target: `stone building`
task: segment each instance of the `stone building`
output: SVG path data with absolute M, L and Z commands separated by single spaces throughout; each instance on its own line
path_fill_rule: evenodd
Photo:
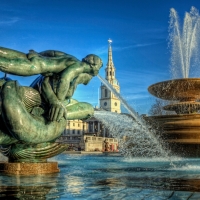
M 113 138 L 112 136 L 103 124 L 94 117 L 84 121 L 80 120 L 69 120 L 66 129 L 63 133 L 61 137 L 59 138 L 59 142 L 68 143 L 74 149 L 80 149 L 87 151 L 93 151 L 95 150 L 104 151 L 109 149 L 111 151 L 116 151 L 118 147 L 118 143 L 117 139 Z M 120 99 L 119 101 L 111 91 L 102 83 L 100 87 L 100 109 L 111 112 L 121 113 L 121 106 Z M 108 59 L 107 64 L 105 70 L 105 79 L 120 93 L 120 87 L 118 82 L 115 76 L 116 74 L 116 70 L 113 63 L 112 50 L 111 44 L 112 42 L 109 38 L 108 43 Z
M 74 149 L 78 149 L 79 145 L 81 139 L 88 130 L 88 123 L 86 121 L 78 120 L 69 120 L 68 119 L 66 128 L 61 136 L 58 141 L 59 142 L 66 143 L 73 147 Z
M 114 95 L 104 84 L 101 84 L 101 93 L 100 104 L 100 108 L 101 108 L 107 111 L 121 113 L 121 105 L 120 100 L 116 97 Z M 107 66 L 105 70 L 105 78 L 112 86 L 119 94 L 120 92 L 120 87 L 118 82 L 115 76 L 115 68 L 113 62 L 112 51 L 111 42 L 112 42 L 109 38 L 108 43 L 109 41 L 108 50 L 108 59 Z

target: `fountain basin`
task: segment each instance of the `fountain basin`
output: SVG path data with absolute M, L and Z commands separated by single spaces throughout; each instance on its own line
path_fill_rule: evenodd
M 200 110 L 200 102 L 191 101 L 188 101 L 184 102 L 174 103 L 163 107 L 164 110 L 173 111 L 174 111 L 178 114 L 184 114 L 197 113 L 198 110 Z
M 181 79 L 177 79 L 169 80 L 161 82 L 156 83 L 148 87 L 148 91 L 153 95 L 159 98 L 167 100 L 171 100 L 188 101 L 192 101 L 199 100 L 200 98 L 200 78 L 185 78 Z
M 200 78 L 184 78 L 180 79 L 169 80 L 157 83 L 150 86 L 148 90 L 151 94 L 159 98 L 166 100 L 172 100 L 171 104 L 163 107 L 164 110 L 174 111 L 178 114 L 155 116 L 147 117 L 147 121 L 153 124 L 154 128 L 158 129 L 158 133 L 163 140 L 167 143 L 173 154 L 180 156 L 200 157 L 200 115 L 197 110 L 200 110 L 200 102 L 197 101 L 200 99 Z
M 172 115 L 168 115 L 154 116 L 146 117 L 146 120 L 152 124 L 158 131 L 157 134 L 159 134 L 162 139 L 163 140 L 167 143 L 172 153 L 179 156 L 200 157 L 200 114 L 176 114 Z

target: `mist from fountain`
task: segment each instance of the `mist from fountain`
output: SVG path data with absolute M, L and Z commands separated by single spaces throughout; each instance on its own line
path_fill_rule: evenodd
M 131 116 L 124 114 L 119 114 L 111 112 L 103 111 L 95 111 L 94 116 L 104 124 L 112 135 L 120 140 L 121 152 L 127 156 L 148 157 L 155 157 L 160 156 L 168 158 L 169 153 L 161 142 L 158 137 L 155 136 L 155 132 L 150 125 L 146 123 L 146 121 L 135 112 L 133 108 L 128 105 L 128 104 L 118 92 L 113 88 L 111 84 L 99 75 L 97 76 L 106 87 L 118 98 L 130 114 Z M 127 139 L 123 140 L 123 137 L 127 137 Z
M 113 112 L 103 111 L 95 111 L 94 113 L 94 117 L 98 119 L 98 120 L 102 122 L 112 135 L 113 137 L 118 139 L 119 143 L 120 151 L 120 153 L 128 157 L 163 157 L 168 158 L 168 153 L 163 147 L 159 140 L 153 136 L 152 130 L 149 130 L 150 127 L 142 125 L 136 122 L 134 118 L 129 115 L 125 114 L 118 114 Z
M 191 7 L 190 13 L 186 12 L 185 15 L 184 20 L 182 28 L 181 28 L 178 15 L 175 9 L 173 8 L 170 9 L 169 33 L 169 45 L 171 48 L 171 69 L 172 77 L 175 78 L 187 78 L 189 77 L 190 69 L 191 67 L 195 68 L 195 67 L 199 66 L 198 52 L 199 48 L 199 44 L 200 22 L 200 18 L 198 10 L 194 7 Z M 195 76 L 197 76 L 196 72 L 195 71 Z M 180 69 L 180 65 L 181 67 L 181 72 Z

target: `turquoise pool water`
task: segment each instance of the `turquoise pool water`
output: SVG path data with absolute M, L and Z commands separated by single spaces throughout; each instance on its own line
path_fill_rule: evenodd
M 149 159 L 145 160 L 136 158 L 128 159 L 116 154 L 112 155 L 86 155 L 78 154 L 74 155 L 66 154 L 62 154 L 52 159 L 59 162 L 60 173 L 48 175 L 30 176 L 10 176 L 0 175 L 0 199 L 83 199 L 113 199 L 125 199 L 130 200 L 134 199 L 138 200 L 143 199 L 200 199 L 200 159 L 189 159 L 173 158 L 173 165 L 168 160 L 156 159 Z

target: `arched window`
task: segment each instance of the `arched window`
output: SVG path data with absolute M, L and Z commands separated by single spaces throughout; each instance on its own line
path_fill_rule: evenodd
M 110 75 L 111 77 L 112 73 L 110 70 Z
M 107 97 L 107 89 L 105 89 L 105 97 Z

